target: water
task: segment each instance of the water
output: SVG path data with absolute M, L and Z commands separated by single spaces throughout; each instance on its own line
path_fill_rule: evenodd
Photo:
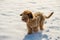
M 23 12 L 23 11 L 28 9 L 28 10 L 31 10 L 32 12 L 38 12 L 39 11 L 44 13 L 44 15 L 47 15 L 53 11 L 54 11 L 54 13 L 53 16 L 50 19 L 46 20 L 48 22 L 45 24 L 46 26 L 44 27 L 44 30 L 42 34 L 40 34 L 41 36 L 38 36 L 39 35 L 39 33 L 36 34 L 36 37 L 35 34 L 32 34 L 32 36 L 35 36 L 33 39 L 33 40 L 35 40 L 34 38 L 36 38 L 37 35 L 37 39 L 36 40 L 38 39 L 38 40 L 48 40 L 49 39 L 49 40 L 60 40 L 58 37 L 60 37 L 59 35 L 60 35 L 60 32 L 59 32 L 60 31 L 60 0 L 0 0 L 0 40 L 23 40 L 23 39 L 25 40 L 27 40 L 27 39 L 29 40 L 27 36 L 27 39 L 24 39 L 26 37 L 26 34 L 27 34 L 27 28 L 26 28 L 26 24 L 25 23 L 21 21 L 21 17 L 18 15 Z M 43 34 L 46 36 L 42 37 Z M 43 39 L 45 37 L 46 39 Z M 40 39 L 42 37 L 42 39 Z M 30 35 L 29 38 L 31 35 Z M 57 33 L 59 33 L 57 34 Z M 49 31 L 48 31 L 49 30 Z M 28 36 L 28 35 L 27 35 Z M 51 38 L 51 39 L 50 39 Z M 31 40 L 31 39 L 30 39 Z

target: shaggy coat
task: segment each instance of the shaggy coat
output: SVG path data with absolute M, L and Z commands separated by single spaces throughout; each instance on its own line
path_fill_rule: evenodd
M 34 13 L 34 14 L 30 11 L 29 10 L 25 10 L 22 14 L 19 15 L 22 16 L 22 21 L 26 22 L 28 31 L 28 34 L 31 34 L 33 32 L 31 31 L 37 32 L 39 27 L 41 31 L 42 30 L 45 29 L 43 27 L 45 19 L 46 19 L 50 18 L 53 14 L 55 12 L 53 12 L 48 16 L 43 15 L 43 13 L 39 12 Z

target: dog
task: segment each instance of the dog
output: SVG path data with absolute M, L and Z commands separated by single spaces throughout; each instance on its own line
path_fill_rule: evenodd
M 34 30 L 34 32 L 38 32 L 38 28 L 40 28 L 40 30 L 43 30 L 43 27 L 45 19 L 46 19 L 50 18 L 53 14 L 55 12 L 50 12 L 52 13 L 48 16 L 43 15 L 43 13 L 39 12 L 34 13 L 34 15 L 30 10 L 26 10 L 24 11 L 19 15 L 22 16 L 22 21 L 26 22 L 28 31 L 28 34 L 31 34 Z

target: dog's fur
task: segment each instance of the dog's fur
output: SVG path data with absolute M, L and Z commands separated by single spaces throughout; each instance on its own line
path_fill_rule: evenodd
M 53 11 L 48 17 L 39 12 L 37 12 L 33 14 L 32 13 L 31 11 L 27 10 L 26 10 L 21 14 L 19 15 L 22 16 L 22 19 L 25 23 L 26 21 L 28 32 L 29 35 L 30 33 L 31 35 L 32 31 L 37 32 L 38 31 L 38 27 L 41 29 L 39 30 L 43 30 L 43 27 L 45 19 L 47 19 L 51 17 L 53 13 Z

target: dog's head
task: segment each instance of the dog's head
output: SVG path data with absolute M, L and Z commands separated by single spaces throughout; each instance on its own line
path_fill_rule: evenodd
M 33 17 L 32 12 L 28 10 L 26 10 L 21 14 L 19 15 L 22 16 L 22 20 L 26 22 L 30 19 L 34 18 Z

